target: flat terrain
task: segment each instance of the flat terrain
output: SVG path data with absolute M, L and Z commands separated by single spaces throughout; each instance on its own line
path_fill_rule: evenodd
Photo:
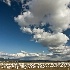
M 0 62 L 0 70 L 70 70 L 70 62 Z
M 42 68 L 37 69 L 39 68 L 31 69 L 20 69 L 22 68 L 16 69 L 1 69 L 0 67 L 0 70 L 70 70 L 69 68 L 47 68 L 41 69 Z

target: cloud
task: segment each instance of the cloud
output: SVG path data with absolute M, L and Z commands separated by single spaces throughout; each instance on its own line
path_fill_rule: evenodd
M 69 52 L 70 49 L 69 46 L 66 45 L 69 39 L 69 37 L 64 34 L 63 31 L 68 30 L 66 29 L 70 28 L 70 19 L 69 21 L 70 15 L 70 10 L 68 6 L 69 6 L 69 4 L 70 0 L 65 0 L 67 1 L 63 0 L 57 0 L 59 1 L 53 0 L 54 1 L 48 0 L 32 0 L 31 2 L 30 0 L 29 8 L 30 9 L 25 12 L 23 12 L 23 14 L 17 16 L 19 17 L 14 17 L 14 20 L 19 23 L 17 24 L 20 25 L 23 32 L 25 32 L 33 34 L 33 39 L 37 42 L 42 44 L 42 45 L 47 47 L 49 51 L 52 51 L 50 52 L 54 55 L 51 55 L 52 58 L 55 57 L 58 59 L 62 59 L 63 56 L 63 59 L 65 55 L 66 57 L 69 55 L 66 56 L 66 54 L 70 53 Z M 48 32 L 45 30 L 47 29 L 42 27 L 47 25 L 45 24 L 49 24 L 51 26 L 47 27 L 53 32 L 51 33 L 52 32 Z M 31 28 L 32 25 L 34 28 Z
M 12 59 L 16 59 L 29 60 L 37 60 L 41 59 L 39 60 L 43 59 L 48 59 L 48 57 L 44 56 L 47 54 L 43 53 L 30 53 L 23 51 L 21 51 L 21 52 L 13 54 L 6 53 L 2 52 L 0 52 L 0 58 L 2 58 L 9 59 L 7 58 Z M 46 58 L 44 58 L 44 57 L 45 57 Z
M 0 53 L 0 58 L 9 59 L 7 58 L 11 59 L 15 59 L 26 60 L 69 60 L 70 56 L 70 50 L 68 50 L 69 54 L 66 53 L 68 52 L 66 52 L 62 54 L 57 54 L 57 55 L 50 52 L 49 54 L 45 53 L 30 53 L 23 51 L 22 51 L 18 53 L 13 54 L 12 52 L 12 54 L 1 52 Z M 64 51 L 65 51 L 65 50 L 64 49 Z M 61 55 L 62 55 L 62 56 L 61 57 Z M 63 56 L 64 55 L 66 56 Z
M 11 5 L 11 0 L 3 0 L 3 2 L 9 5 L 10 7 Z
M 50 0 L 42 0 L 44 1 L 40 0 L 32 0 L 29 6 L 30 7 L 29 11 L 28 11 L 24 13 L 22 14 L 24 15 L 18 15 L 17 19 L 15 16 L 15 21 L 17 21 L 20 26 L 24 26 L 35 25 L 37 26 L 43 23 L 44 24 L 50 23 L 48 24 L 52 25 L 50 27 L 52 30 L 58 32 L 56 31 L 63 32 L 61 31 L 65 30 L 69 28 L 70 20 L 69 22 L 70 13 L 70 9 L 66 6 L 68 5 L 70 0 L 65 0 L 67 1 L 61 0 L 63 1 L 59 0 L 60 1 L 53 0 L 53 2 Z
M 69 48 L 70 46 L 67 46 L 67 45 L 69 38 L 66 34 L 65 34 L 62 32 L 70 28 L 70 10 L 69 6 L 70 0 L 52 0 L 54 1 L 50 0 L 30 0 L 25 3 L 27 4 L 23 4 L 23 0 L 21 0 L 22 6 L 24 6 L 25 12 L 22 12 L 22 10 L 20 15 L 17 16 L 19 17 L 14 17 L 15 22 L 17 22 L 20 27 L 20 28 L 22 31 L 23 32 L 29 33 L 33 35 L 33 40 L 35 40 L 37 42 L 42 44 L 42 45 L 47 47 L 50 53 L 51 50 L 52 55 L 49 55 L 48 57 L 50 60 L 52 56 L 52 60 L 56 59 L 54 58 L 59 59 L 64 59 L 64 60 L 69 58 L 70 54 L 69 55 L 70 48 Z M 50 29 L 48 30 L 52 30 L 49 32 L 47 32 L 46 29 L 47 28 L 42 26 L 46 26 L 48 23 L 49 25 L 49 27 L 46 27 Z M 20 52 L 19 54 L 17 53 L 19 57 L 23 55 Z M 26 6 L 29 6 L 29 9 L 26 9 Z M 36 54 L 32 54 L 30 55 L 34 55 L 33 57 L 35 56 L 35 55 Z M 30 54 L 29 53 L 27 57 L 26 55 L 27 58 Z M 36 58 L 40 56 L 41 55 L 37 56 L 36 57 Z M 9 0 L 8 0 L 7 5 L 9 2 Z M 15 54 L 12 55 L 15 56 Z M 37 53 L 36 55 L 38 55 Z M 22 8 L 23 10 L 23 7 Z
M 64 34 L 59 32 L 55 34 L 53 33 L 54 34 L 46 32 L 45 32 L 40 33 L 42 34 L 38 33 L 34 35 L 34 39 L 46 46 L 59 47 L 57 46 L 64 45 L 66 43 L 68 43 L 66 42 L 70 39 Z
M 24 32 L 27 33 L 25 32 L 30 33 L 32 34 L 32 32 L 30 28 L 24 27 L 19 28 Z
M 48 48 L 49 52 L 53 53 L 53 55 L 52 56 L 59 56 L 60 57 L 60 56 L 63 56 L 63 55 L 66 56 L 68 54 L 70 55 L 69 52 L 70 50 L 69 46 L 66 46 L 66 44 L 68 42 L 69 38 L 64 34 L 60 32 L 57 33 L 49 33 L 44 31 L 44 30 L 39 28 L 38 29 L 35 28 L 33 31 L 34 32 L 34 36 L 33 37 L 34 40 L 36 40 L 38 43 L 41 43 L 42 45 Z M 61 55 L 59 56 L 59 55 Z

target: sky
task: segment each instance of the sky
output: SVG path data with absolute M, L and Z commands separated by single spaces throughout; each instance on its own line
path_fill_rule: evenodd
M 33 40 L 31 39 L 32 37 L 30 34 L 24 33 L 20 30 L 20 26 L 14 21 L 14 16 L 17 16 L 17 14 L 20 14 L 20 10 L 18 13 L 18 9 L 17 7 L 16 11 L 11 7 L 6 4 L 2 2 L 0 2 L 0 20 L 1 18 L 0 23 L 0 51 L 6 52 L 9 53 L 13 53 L 20 52 L 22 50 L 29 52 L 42 52 L 44 49 L 45 53 L 47 49 L 44 47 L 43 48 L 41 44 L 40 46 L 40 44 L 30 40 Z
M 8 53 L 8 55 L 6 54 L 8 56 L 16 57 L 18 55 L 22 57 L 24 57 L 23 52 L 20 53 L 21 50 L 27 52 L 27 56 L 36 56 L 36 58 L 33 57 L 31 58 L 36 59 L 38 58 L 41 59 L 39 56 L 43 56 L 39 53 L 42 53 L 44 58 L 47 59 L 51 59 L 55 60 L 55 59 L 59 60 L 63 60 L 63 59 L 65 60 L 70 58 L 70 18 L 69 20 L 70 16 L 70 0 L 58 0 L 60 1 L 56 0 L 53 0 L 53 2 L 50 0 L 18 0 L 20 1 L 14 0 L 1 0 L 0 3 L 0 20 L 1 18 L 0 23 L 0 49 L 1 55 L 3 51 L 4 52 L 6 53 L 4 53 L 2 54 Z M 54 4 L 55 2 L 55 6 Z

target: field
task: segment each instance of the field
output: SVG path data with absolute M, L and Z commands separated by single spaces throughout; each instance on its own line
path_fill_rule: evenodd
M 0 62 L 0 70 L 70 70 L 70 62 Z

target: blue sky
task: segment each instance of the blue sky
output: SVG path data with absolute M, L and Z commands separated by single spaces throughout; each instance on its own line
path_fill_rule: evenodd
M 13 53 L 20 52 L 22 50 L 29 52 L 42 52 L 44 50 L 46 53 L 47 49 L 47 48 L 42 46 L 41 44 L 37 43 L 34 41 L 30 41 L 31 39 L 31 35 L 26 33 L 22 33 L 21 29 L 20 31 L 20 26 L 18 26 L 18 25 L 14 20 L 14 16 L 18 16 L 16 15 L 19 14 L 17 10 L 17 12 L 15 11 L 10 7 L 4 3 L 1 3 L 0 1 L 0 20 L 1 18 L 0 23 L 0 51 L 6 52 L 9 53 Z

